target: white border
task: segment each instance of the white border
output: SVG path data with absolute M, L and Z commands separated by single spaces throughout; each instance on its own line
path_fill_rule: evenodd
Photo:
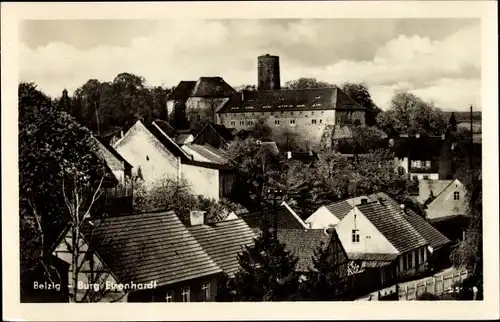
M 498 62 L 497 1 L 408 1 L 290 2 L 280 1 L 276 2 L 253 2 L 109 3 L 1 3 L 2 119 L 2 198 L 3 280 L 4 320 L 17 320 L 187 320 L 318 319 L 493 319 L 499 317 L 499 300 L 498 229 L 499 225 L 498 190 Z M 16 101 L 17 83 L 17 71 L 18 21 L 22 19 L 106 19 L 233 18 L 415 18 L 480 17 L 482 32 L 482 98 L 483 124 L 483 168 L 487 171 L 484 177 L 484 198 L 485 220 L 484 228 L 485 260 L 485 302 L 400 302 L 396 304 L 388 302 L 310 303 L 301 302 L 285 303 L 243 303 L 135 304 L 19 304 L 19 257 L 17 139 L 17 105 Z

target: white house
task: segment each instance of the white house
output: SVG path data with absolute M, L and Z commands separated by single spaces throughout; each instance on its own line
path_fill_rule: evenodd
M 152 188 L 161 180 L 168 177 L 178 180 L 182 178 L 186 180 L 194 194 L 201 195 L 218 200 L 222 197 L 230 194 L 234 179 L 234 175 L 230 168 L 224 164 L 222 157 L 215 158 L 213 148 L 208 156 L 199 157 L 208 150 L 202 147 L 197 147 L 196 153 L 190 154 L 191 149 L 184 150 L 154 122 L 147 125 L 138 120 L 113 147 L 132 164 L 137 175 L 143 178 L 147 188 Z
M 427 219 L 431 221 L 465 215 L 467 208 L 467 203 L 465 199 L 467 192 L 466 187 L 457 179 L 452 180 L 424 180 L 419 182 L 419 201 L 422 203 L 426 203 L 427 208 L 426 211 Z

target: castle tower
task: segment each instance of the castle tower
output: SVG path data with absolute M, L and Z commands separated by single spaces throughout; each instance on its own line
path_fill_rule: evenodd
M 266 53 L 266 55 L 258 57 L 258 90 L 280 90 L 280 73 L 279 56 L 272 56 Z

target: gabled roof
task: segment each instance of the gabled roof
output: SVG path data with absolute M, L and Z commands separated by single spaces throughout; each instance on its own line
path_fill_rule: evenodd
M 282 243 L 286 245 L 285 249 L 292 252 L 298 259 L 296 271 L 301 272 L 308 272 L 314 269 L 313 258 L 315 250 L 320 246 L 321 242 L 324 242 L 324 246 L 327 247 L 331 237 L 322 229 L 278 229 L 278 240 Z
M 419 180 L 419 200 L 422 204 L 423 203 L 430 197 L 431 192 L 431 190 L 434 198 L 441 194 L 454 180 Z
M 277 227 L 280 229 L 304 229 L 308 227 L 287 204 L 283 202 L 279 207 L 269 209 L 257 212 L 240 214 L 237 216 L 241 218 L 253 229 L 260 230 L 265 220 L 267 219 L 272 228 L 277 217 Z
M 332 109 L 343 110 L 347 109 L 354 110 L 366 110 L 364 108 L 335 86 L 330 88 L 301 89 L 291 90 L 272 90 L 250 91 L 243 91 L 232 95 L 227 103 L 220 109 L 218 113 L 266 112 L 277 111 L 299 111 L 322 110 Z
M 196 83 L 190 95 L 192 97 L 228 97 L 236 91 L 220 77 L 200 77 Z
M 195 81 L 181 81 L 175 88 L 170 95 L 168 99 L 171 100 L 180 100 L 184 101 L 188 99 L 191 95 L 191 93 L 193 90 L 197 82 Z
M 371 203 L 361 204 L 356 207 L 375 227 L 397 250 L 401 254 L 416 248 L 424 246 L 429 244 L 424 237 L 420 235 L 416 229 L 411 225 L 409 221 L 405 219 L 405 214 L 401 211 L 392 206 L 384 206 L 376 202 L 369 202 Z
M 202 135 L 208 131 L 211 131 L 221 139 L 225 144 L 229 144 L 234 138 L 233 132 L 224 126 L 224 125 L 210 123 L 206 125 L 205 125 L 202 130 L 198 132 L 194 138 L 193 143 L 202 144 L 206 143 L 204 142 L 197 142 L 201 140 Z
M 221 269 L 210 257 L 172 211 L 126 215 L 94 220 L 93 230 L 88 226 L 83 231 L 90 246 L 96 251 L 120 282 L 147 283 L 156 280 L 159 286 L 167 285 L 200 277 L 220 273 Z
M 227 275 L 233 275 L 239 268 L 238 254 L 247 246 L 253 245 L 253 241 L 256 236 L 243 219 L 230 220 L 218 222 L 210 225 L 199 225 L 188 227 L 189 231 L 201 245 L 208 254 L 221 268 Z
M 196 161 L 192 156 L 187 153 L 170 137 L 154 122 L 150 124 L 144 124 L 140 121 L 137 121 L 135 126 L 144 126 L 167 150 L 175 156 L 181 158 L 182 163 L 189 164 L 195 166 L 208 168 L 219 169 L 228 169 L 228 166 L 217 163 Z M 123 140 L 129 133 L 128 131 L 121 140 Z M 119 141 L 114 145 L 117 145 L 121 142 Z

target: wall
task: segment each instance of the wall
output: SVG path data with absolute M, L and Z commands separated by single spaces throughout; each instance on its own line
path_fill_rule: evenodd
M 182 177 L 186 179 L 189 184 L 191 189 L 196 196 L 200 194 L 206 197 L 216 199 L 214 200 L 219 200 L 219 170 L 215 169 L 205 168 L 186 164 L 182 164 L 181 169 L 181 173 Z
M 456 179 L 452 184 L 445 189 L 433 202 L 429 204 L 426 212 L 428 219 L 436 219 L 436 218 L 454 215 L 465 215 L 467 208 L 467 204 L 465 199 L 466 195 L 466 190 L 464 186 Z M 454 200 L 454 192 L 457 191 L 460 193 L 460 200 Z
M 336 113 L 336 123 L 339 124 L 357 124 L 358 121 L 360 126 L 366 124 L 365 112 L 363 111 L 351 111 L 337 110 Z
M 138 291 L 130 294 L 128 298 L 128 302 L 166 302 L 166 296 L 169 292 L 172 296 L 172 302 L 182 302 L 182 288 L 190 288 L 190 302 L 202 302 L 202 284 L 209 284 L 209 290 L 210 296 L 209 301 L 214 301 L 217 293 L 218 280 L 219 276 L 217 275 L 212 275 L 195 279 L 164 286 L 151 290 Z
M 337 225 L 339 221 L 337 217 L 336 217 L 324 206 L 322 206 L 309 217 L 305 220 L 306 224 L 310 224 L 309 228 L 314 229 L 321 229 L 326 228 L 330 226 Z
M 146 187 L 150 188 L 154 186 L 155 182 L 168 176 L 175 178 L 178 176 L 177 163 L 177 158 L 172 154 L 138 121 L 114 147 L 133 167 L 134 174 L 136 176 L 140 167 Z
M 320 138 L 324 131 L 326 125 L 335 125 L 335 110 L 315 110 L 313 111 L 285 111 L 263 112 L 228 113 L 220 114 L 220 123 L 228 128 L 234 128 L 238 130 L 249 129 L 261 118 L 265 118 L 268 126 L 273 130 L 286 129 L 296 132 L 315 142 L 319 142 Z M 296 123 L 290 125 L 291 121 Z
M 218 116 L 216 112 L 221 108 L 224 103 L 228 101 L 228 98 L 214 98 L 194 97 L 190 97 L 186 102 L 186 116 L 190 122 L 197 122 L 197 116 L 199 115 L 201 120 L 208 120 L 205 118 L 209 117 L 211 122 L 218 123 Z
M 347 253 L 373 253 L 394 254 L 398 253 L 397 249 L 389 242 L 357 208 L 354 208 L 337 224 L 336 229 L 340 239 Z M 352 243 L 352 229 L 359 229 L 360 243 Z

